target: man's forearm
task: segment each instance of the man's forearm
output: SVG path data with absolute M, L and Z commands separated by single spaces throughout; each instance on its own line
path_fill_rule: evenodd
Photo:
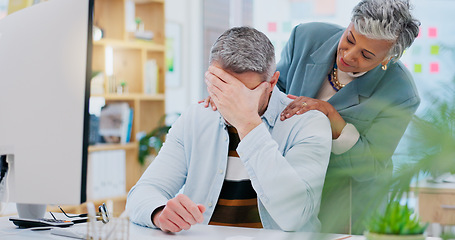
M 245 123 L 239 124 L 241 126 L 235 126 L 239 135 L 240 140 L 241 140 L 249 133 L 255 128 L 261 124 L 262 122 L 261 118 L 258 116 L 253 118 L 252 117 L 251 121 L 245 121 Z
M 280 140 L 291 141 L 284 145 L 279 146 L 263 124 L 254 129 L 241 141 L 237 150 L 251 178 L 252 184 L 260 200 L 274 220 L 285 231 L 297 231 L 307 224 L 309 220 L 317 217 L 317 206 L 319 202 L 330 154 L 331 142 L 330 124 L 327 118 L 319 112 L 315 111 L 309 115 L 304 124 L 294 126 L 297 132 L 284 133 Z M 291 133 L 293 140 L 286 140 Z

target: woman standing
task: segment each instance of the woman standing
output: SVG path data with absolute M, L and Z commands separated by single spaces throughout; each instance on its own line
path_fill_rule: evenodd
M 381 186 L 382 180 L 386 180 L 392 173 L 392 164 L 391 157 L 420 102 L 413 79 L 406 67 L 398 60 L 418 35 L 420 22 L 411 16 L 409 0 L 362 0 L 352 11 L 351 22 L 347 28 L 325 23 L 309 23 L 299 25 L 293 29 L 289 40 L 282 53 L 281 59 L 277 66 L 280 76 L 277 86 L 295 100 L 283 111 L 280 119 L 284 121 L 296 114 L 301 114 L 310 110 L 318 110 L 326 114 L 331 123 L 333 141 L 331 158 L 324 185 L 319 217 L 325 232 L 343 232 L 362 233 L 364 220 L 387 196 L 387 186 Z M 213 73 L 206 72 L 206 81 L 219 87 L 222 91 L 234 88 Z
M 377 206 L 371 199 L 382 200 L 378 195 L 380 180 L 385 179 L 392 173 L 392 164 L 391 157 L 420 101 L 413 79 L 404 65 L 398 60 L 418 35 L 420 23 L 411 16 L 409 2 L 404 0 L 363 0 L 352 11 L 351 23 L 346 29 L 326 23 L 315 23 L 303 24 L 294 28 L 277 68 L 281 75 L 278 84 L 280 90 L 298 97 L 282 113 L 281 120 L 314 109 L 321 111 L 327 115 L 330 120 L 332 129 L 332 153 L 323 192 L 320 215 L 324 230 L 332 232 L 350 232 L 349 226 L 341 224 L 351 217 L 352 232 L 361 234 L 364 219 L 368 216 L 372 207 Z

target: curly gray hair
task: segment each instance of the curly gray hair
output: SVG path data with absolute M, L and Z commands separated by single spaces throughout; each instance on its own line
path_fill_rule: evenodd
M 263 81 L 269 81 L 273 75 L 276 69 L 274 48 L 267 36 L 263 33 L 251 27 L 235 27 L 226 31 L 216 40 L 211 49 L 209 63 L 217 62 L 223 69 L 232 71 L 236 73 L 255 72 L 263 75 Z
M 414 19 L 410 12 L 411 7 L 408 0 L 363 0 L 355 6 L 352 12 L 351 22 L 354 24 L 355 30 L 369 38 L 394 41 L 394 43 L 389 52 L 386 58 L 393 57 L 396 62 L 402 55 L 405 49 L 409 47 L 417 36 L 419 32 L 420 21 Z

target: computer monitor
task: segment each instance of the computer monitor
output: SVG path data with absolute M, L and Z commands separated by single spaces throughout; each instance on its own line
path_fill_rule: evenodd
M 86 201 L 86 179 L 89 118 L 88 103 L 90 94 L 92 30 L 93 0 L 50 0 L 16 12 L 0 20 L 0 155 L 7 155 L 10 202 L 33 204 L 79 204 Z

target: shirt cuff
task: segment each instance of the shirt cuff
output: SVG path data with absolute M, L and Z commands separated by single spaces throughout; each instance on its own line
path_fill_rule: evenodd
M 351 149 L 357 142 L 360 136 L 359 132 L 358 131 L 355 127 L 355 126 L 349 123 L 347 123 L 345 127 L 343 129 L 340 135 L 337 139 L 332 140 L 332 153 L 339 155 L 344 153 Z
M 257 153 L 258 149 L 260 149 L 260 147 L 264 146 L 264 141 L 263 143 L 262 139 L 266 139 L 268 134 L 270 137 L 270 134 L 266 127 L 264 123 L 261 123 L 261 124 L 257 126 L 246 135 L 240 142 L 237 147 L 236 151 L 237 151 L 239 155 L 241 160 L 245 162 L 245 159 L 249 159 L 250 158 L 255 154 Z

